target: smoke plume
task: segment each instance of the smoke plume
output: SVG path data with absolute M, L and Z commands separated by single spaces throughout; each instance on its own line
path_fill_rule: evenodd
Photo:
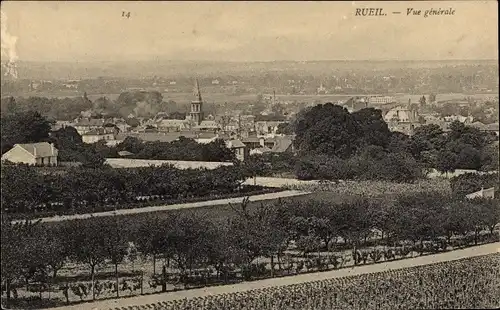
M 16 51 L 16 47 L 17 37 L 12 35 L 8 32 L 7 25 L 7 18 L 6 14 L 2 11 L 0 11 L 1 15 L 0 22 L 1 20 L 1 36 L 0 34 L 1 42 L 1 63 L 5 70 L 5 75 L 10 76 L 17 79 L 18 75 L 16 66 L 16 62 L 18 58 Z

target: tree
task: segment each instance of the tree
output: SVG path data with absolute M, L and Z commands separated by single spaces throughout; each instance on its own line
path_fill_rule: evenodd
M 68 126 L 59 129 L 53 132 L 51 136 L 55 141 L 55 146 L 59 149 L 70 149 L 76 146 L 83 144 L 82 137 L 74 127 Z
M 164 222 L 157 218 L 150 220 L 148 219 L 137 224 L 136 222 L 137 228 L 134 232 L 135 237 L 133 241 L 138 247 L 139 251 L 144 255 L 151 255 L 153 259 L 153 275 L 156 275 L 156 260 L 159 255 L 163 253 L 167 252 L 166 246 L 164 238 L 167 234 L 166 231 L 168 228 L 164 223 Z
M 101 111 L 101 112 L 105 111 L 109 112 L 114 111 L 114 106 L 113 102 L 106 97 L 100 97 L 94 101 L 94 110 Z
M 138 127 L 140 125 L 140 121 L 139 120 L 135 118 L 131 118 L 127 117 L 125 120 L 127 124 L 133 128 Z
M 248 160 L 245 160 L 242 165 L 243 165 L 242 168 L 247 176 L 252 177 L 254 180 L 254 185 L 256 185 L 256 179 L 257 175 L 261 175 L 266 169 L 266 164 L 261 156 L 257 154 L 256 154 L 249 156 Z
M 210 248 L 210 243 L 214 241 L 205 233 L 205 228 L 210 226 L 211 223 L 192 214 L 188 216 L 184 215 L 178 216 L 173 218 L 169 218 L 168 223 L 170 228 L 165 237 L 165 244 L 167 245 L 172 258 L 183 276 L 189 271 L 200 265 L 207 259 L 206 254 Z
M 84 148 L 83 154 L 81 162 L 82 162 L 82 166 L 88 168 L 98 168 L 103 166 L 105 162 L 105 158 L 100 154 L 99 154 L 95 148 L 95 146 L 89 145 Z
M 365 108 L 355 112 L 351 114 L 357 122 L 361 128 L 361 135 L 362 145 L 374 145 L 382 147 L 386 147 L 390 140 L 391 133 L 388 127 L 383 118 L 381 110 L 372 108 Z
M 278 124 L 278 127 L 276 133 L 279 134 L 291 135 L 294 133 L 293 130 L 293 125 L 289 123 L 285 122 L 286 123 L 282 123 Z
M 118 266 L 123 260 L 127 252 L 128 244 L 128 240 L 126 239 L 126 235 L 122 234 L 120 224 L 116 218 L 117 217 L 111 218 L 108 217 L 106 221 L 105 225 L 102 226 L 102 233 L 106 239 L 105 238 L 104 244 L 106 257 L 111 261 L 115 268 L 116 287 L 119 288 Z M 119 297 L 119 289 L 116 290 L 117 297 Z
M 359 124 L 354 118 L 346 109 L 332 103 L 328 103 L 323 105 L 317 105 L 305 113 L 303 118 L 299 119 L 297 123 L 295 145 L 300 152 L 326 154 L 332 156 L 338 156 L 342 158 L 348 157 L 356 151 L 359 145 L 359 139 L 361 135 L 361 129 Z
M 410 145 L 411 141 L 409 136 L 408 136 L 403 133 L 397 132 L 391 132 L 391 134 L 387 148 L 389 152 L 410 153 L 411 155 L 410 149 Z
M 255 258 L 262 255 L 271 258 L 271 266 L 274 266 L 274 256 L 278 254 L 278 262 L 281 253 L 284 251 L 288 234 L 283 227 L 283 223 L 271 206 L 262 204 L 257 208 L 253 210 L 248 210 L 248 198 L 241 203 L 241 209 L 233 208 L 237 212 L 237 216 L 231 221 L 230 226 L 235 238 L 235 242 L 236 246 L 244 250 L 246 258 L 247 268 Z M 273 268 L 271 268 L 271 276 L 273 276 Z
M 498 142 L 496 143 L 492 143 L 484 147 L 481 152 L 481 170 L 484 171 L 498 171 L 500 159 L 499 158 L 499 146 Z
M 418 240 L 432 240 L 444 234 L 442 222 L 440 215 L 444 213 L 443 206 L 446 202 L 450 200 L 448 196 L 437 193 L 422 192 L 422 193 L 403 194 L 398 197 L 395 205 L 390 209 L 389 218 L 394 219 L 394 233 L 398 240 L 408 239 L 414 242 Z
M 23 143 L 31 143 L 48 141 L 51 124 L 48 120 L 39 113 L 35 111 L 29 111 L 25 112 L 22 112 L 11 114 L 2 115 L 1 120 L 2 127 L 1 134 L 1 140 L 2 154 L 9 150 L 14 144 Z
M 38 242 L 44 246 L 40 247 L 42 251 L 44 260 L 44 265 L 47 266 L 47 274 L 50 274 L 50 281 L 48 281 L 50 292 L 50 285 L 54 283 L 57 275 L 57 272 L 62 269 L 67 260 L 67 259 L 71 252 L 71 250 L 68 245 L 67 235 L 65 233 L 64 228 L 59 225 L 56 225 L 52 227 L 44 227 L 43 231 L 38 237 Z
M 448 150 L 443 150 L 438 153 L 436 161 L 436 168 L 439 172 L 446 173 L 455 171 L 456 168 L 457 158 L 456 154 Z
M 168 115 L 168 119 L 173 119 L 182 120 L 186 119 L 186 113 L 182 112 L 174 111 Z
M 451 238 L 454 234 L 458 234 L 465 237 L 468 232 L 474 231 L 474 227 L 472 222 L 470 220 L 470 211 L 469 204 L 462 201 L 451 201 L 445 204 L 444 212 L 439 215 L 440 221 L 446 234 L 449 243 Z
M 133 137 L 127 136 L 121 143 L 117 145 L 117 149 L 120 150 L 124 150 L 130 152 L 134 154 L 138 154 L 143 150 L 144 146 L 142 140 L 139 139 L 135 137 Z
M 14 213 L 26 213 L 34 212 L 39 207 L 47 203 L 47 198 L 50 197 L 48 188 L 45 184 L 46 179 L 32 167 L 26 166 L 2 166 L 1 180 L 2 182 L 2 192 L 1 199 L 3 212 Z
M 458 121 L 454 121 L 449 125 L 450 131 L 447 136 L 447 143 L 454 142 L 458 143 L 469 144 L 473 146 L 474 148 L 481 149 L 490 142 L 493 142 L 488 140 L 487 134 L 482 132 L 478 129 L 473 127 L 468 126 Z
M 462 169 L 468 169 L 479 170 L 481 166 L 481 155 L 479 151 L 472 146 L 468 144 L 460 144 L 460 150 L 458 153 L 456 167 Z
M 91 275 L 91 281 L 92 299 L 95 300 L 95 276 L 96 268 L 104 263 L 108 255 L 108 247 L 107 242 L 109 238 L 102 233 L 103 227 L 109 223 L 105 222 L 104 218 L 94 218 L 92 221 L 76 220 L 69 222 L 71 226 L 67 226 L 66 234 L 68 234 L 72 250 L 71 256 L 77 261 L 85 264 L 89 266 Z
M 16 224 L 13 223 L 2 216 L 1 235 L 1 276 L 2 284 L 6 289 L 6 301 L 8 306 L 10 302 L 12 289 L 12 284 L 19 280 L 26 272 L 30 272 L 30 267 L 36 267 L 41 264 L 41 261 L 36 261 L 42 256 L 35 253 L 40 248 L 34 237 L 36 234 L 39 223 L 35 222 L 27 221 Z
M 236 160 L 236 156 L 234 152 L 226 146 L 225 141 L 221 139 L 217 139 L 205 145 L 201 145 L 202 151 L 202 161 L 221 161 L 219 162 L 234 161 Z
M 492 235 L 495 228 L 500 222 L 500 204 L 498 198 L 479 198 L 471 199 L 471 203 L 479 206 L 480 214 L 481 223 L 488 228 Z
M 380 160 L 380 167 L 379 171 L 380 175 L 379 177 L 390 181 L 397 182 L 412 182 L 422 177 L 422 167 L 409 154 L 405 153 L 388 153 L 385 157 Z

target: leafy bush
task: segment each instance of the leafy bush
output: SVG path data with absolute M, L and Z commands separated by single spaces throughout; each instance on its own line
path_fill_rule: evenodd
M 422 168 L 412 157 L 404 153 L 387 153 L 381 159 L 373 158 L 367 158 L 363 156 L 354 156 L 347 160 L 342 159 L 335 157 L 329 157 L 325 155 L 321 155 L 311 156 L 300 159 L 296 165 L 295 172 L 299 180 L 311 180 L 315 179 L 324 180 L 344 180 L 348 179 L 367 180 L 382 180 L 398 182 L 411 182 L 423 177 Z

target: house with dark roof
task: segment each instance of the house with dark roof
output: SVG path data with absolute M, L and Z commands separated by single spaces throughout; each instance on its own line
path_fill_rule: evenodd
M 249 137 L 245 137 L 240 140 L 247 148 L 251 150 L 254 149 L 264 146 L 264 138 L 259 137 L 255 136 L 247 136 Z
M 221 129 L 220 128 L 219 124 L 216 121 L 212 120 L 202 120 L 200 124 L 193 127 L 193 130 L 198 131 L 207 131 L 216 132 Z
M 87 119 L 81 119 L 76 122 L 73 126 L 77 131 L 81 136 L 85 133 L 96 129 L 103 128 L 105 124 L 105 120 L 103 119 L 94 119 L 91 118 Z
M 14 163 L 22 163 L 30 165 L 58 165 L 58 151 L 53 144 L 50 144 L 46 142 L 39 142 L 41 143 L 21 144 L 15 144 L 13 148 L 3 154 L 1 158 L 2 162 L 6 161 Z
M 294 152 L 295 150 L 293 144 L 293 138 L 288 136 L 283 136 L 281 137 L 275 137 L 274 140 L 275 141 L 274 145 L 271 150 L 272 153 L 277 153 Z
M 158 129 L 158 131 L 172 132 L 179 131 L 186 129 L 189 127 L 189 122 L 185 120 L 169 119 L 162 119 L 157 122 L 156 126 Z
M 164 132 L 143 132 L 141 133 L 121 133 L 117 135 L 114 142 L 109 141 L 108 145 L 115 145 L 120 143 L 128 137 L 133 137 L 141 140 L 144 142 L 171 142 L 177 140 L 182 135 L 178 132 L 172 132 L 168 133 Z
M 249 156 L 249 150 L 240 140 L 236 139 L 237 140 L 232 140 L 226 141 L 226 146 L 234 152 L 238 160 L 243 161 Z

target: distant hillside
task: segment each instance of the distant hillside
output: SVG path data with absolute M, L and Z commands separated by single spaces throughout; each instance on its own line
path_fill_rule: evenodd
M 222 62 L 153 60 L 154 61 L 125 62 L 78 62 L 74 63 L 62 62 L 18 62 L 17 67 L 19 78 L 32 79 L 78 79 L 104 77 L 117 77 L 130 78 L 158 76 L 168 77 L 181 75 L 190 76 L 197 75 L 201 77 L 218 75 L 231 74 L 242 76 L 272 71 L 288 73 L 318 75 L 329 74 L 333 71 L 351 71 L 384 70 L 411 68 L 432 68 L 449 67 L 465 65 L 497 65 L 497 60 L 461 61 L 367 61 L 308 61 L 304 62 L 294 61 L 260 62 Z M 2 66 L 2 79 L 9 78 L 4 76 L 4 69 Z

